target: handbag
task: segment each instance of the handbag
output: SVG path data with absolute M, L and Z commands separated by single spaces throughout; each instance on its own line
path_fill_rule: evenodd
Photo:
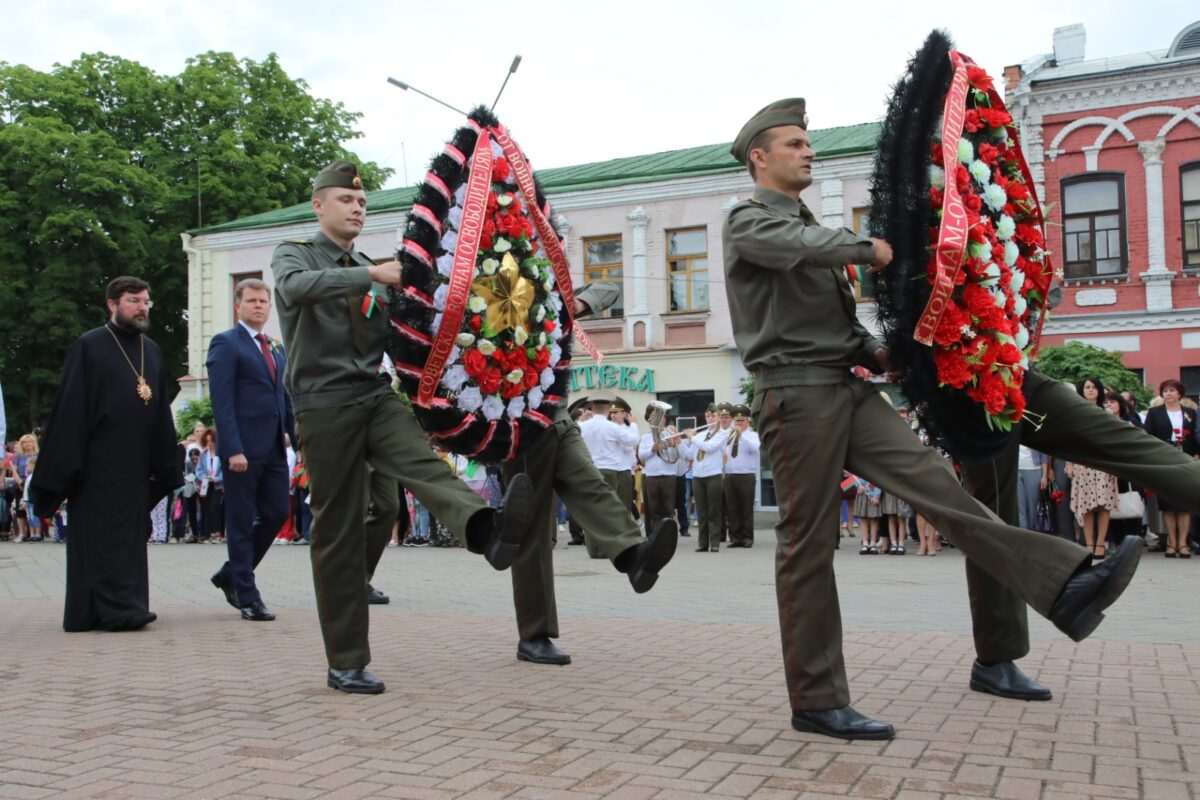
M 1145 510 L 1144 501 L 1136 489 L 1119 493 L 1119 502 L 1118 507 L 1110 512 L 1110 519 L 1142 519 Z
M 1033 531 L 1051 534 L 1057 534 L 1057 525 L 1055 509 L 1056 503 L 1052 497 L 1050 487 L 1040 491 L 1033 522 Z

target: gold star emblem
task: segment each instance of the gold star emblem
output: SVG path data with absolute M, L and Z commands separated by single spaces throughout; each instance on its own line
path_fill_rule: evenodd
M 486 316 L 488 326 L 494 331 L 499 332 L 512 328 L 522 327 L 528 330 L 529 309 L 535 296 L 534 284 L 520 275 L 520 267 L 510 253 L 506 253 L 495 275 L 481 277 L 472 282 L 472 291 L 487 303 Z
M 362 183 L 359 176 L 355 175 L 352 180 L 353 188 L 358 189 L 362 188 Z

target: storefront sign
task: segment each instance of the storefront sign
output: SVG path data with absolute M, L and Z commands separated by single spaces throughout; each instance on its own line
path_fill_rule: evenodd
M 570 375 L 570 391 L 575 392 L 586 389 L 618 389 L 636 392 L 655 393 L 653 368 L 640 369 L 636 367 L 606 362 L 598 365 L 592 364 L 586 366 L 572 367 Z

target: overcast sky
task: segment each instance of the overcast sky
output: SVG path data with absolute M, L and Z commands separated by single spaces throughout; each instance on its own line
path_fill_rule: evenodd
M 289 75 L 306 80 L 316 95 L 343 102 L 348 109 L 362 112 L 362 138 L 348 145 L 362 157 L 396 169 L 393 186 L 415 181 L 462 118 L 442 107 L 385 83 L 392 75 L 462 108 L 493 100 L 514 54 L 524 58 L 496 110 L 537 167 L 561 166 L 732 140 L 744 119 L 766 103 L 787 96 L 806 96 L 812 128 L 868 122 L 882 116 L 890 86 L 933 26 L 946 28 L 959 47 L 998 78 L 1003 67 L 1051 51 L 1054 28 L 1078 22 L 1086 26 L 1088 59 L 1165 49 L 1181 29 L 1200 18 L 1195 6 L 1182 0 L 1062 0 L 1041 9 L 1035 3 L 796 2 L 678 0 L 518 2 L 309 2 L 89 0 L 85 2 L 4 2 L 4 23 L 0 33 L 0 59 L 44 70 L 98 50 L 136 60 L 164 74 L 178 73 L 188 56 L 215 49 L 258 60 L 275 51 Z

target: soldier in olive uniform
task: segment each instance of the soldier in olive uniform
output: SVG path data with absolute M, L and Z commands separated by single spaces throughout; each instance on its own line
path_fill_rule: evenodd
M 983 569 L 1077 642 L 1090 634 L 1133 576 L 1141 545 L 1128 538 L 1116 555 L 1091 568 L 1087 550 L 1064 540 L 1007 526 L 961 488 L 947 464 L 930 449 L 922 446 L 870 383 L 850 375 L 854 364 L 885 372 L 889 367 L 886 352 L 857 320 L 855 303 L 842 265 L 850 263 L 882 268 L 891 261 L 891 248 L 885 241 L 821 227 L 799 196 L 812 182 L 812 159 L 804 100 L 795 97 L 768 105 L 742 126 L 731 153 L 748 168 L 757 186 L 753 198 L 730 209 L 723 231 L 726 283 L 736 343 L 746 368 L 755 374 L 757 390 L 752 409 L 771 462 L 780 501 L 780 521 L 777 525 L 776 585 L 793 728 L 848 739 L 887 739 L 895 735 L 891 725 L 866 718 L 851 707 L 841 644 L 841 625 L 828 536 L 838 528 L 839 483 L 843 467 L 909 502 Z
M 315 238 L 279 244 L 272 261 L 283 338 L 291 355 L 284 375 L 293 399 L 311 481 L 311 556 L 318 612 L 329 666 L 328 685 L 343 692 L 382 693 L 385 685 L 365 669 L 370 660 L 368 636 L 368 543 L 364 528 L 368 462 L 378 475 L 404 483 L 472 552 L 481 553 L 495 569 L 506 569 L 515 557 L 530 520 L 531 488 L 527 477 L 517 476 L 511 481 L 504 508 L 497 512 L 450 474 L 432 452 L 413 415 L 396 396 L 385 373 L 380 371 L 389 323 L 381 301 L 388 285 L 399 285 L 402 267 L 394 261 L 376 265 L 352 248 L 365 220 L 366 197 L 354 163 L 338 162 L 318 173 L 311 202 L 321 227 Z
M 644 593 L 653 587 L 662 568 L 673 558 L 677 543 L 677 527 L 674 519 L 663 519 L 647 539 L 630 512 L 629 497 L 619 497 L 614 484 L 598 470 L 580 433 L 579 425 L 572 420 L 563 398 L 555 422 L 548 428 L 537 432 L 514 461 L 503 465 L 505 477 L 527 472 L 534 486 L 534 509 L 530 534 L 513 564 L 512 576 L 514 599 L 519 637 L 517 659 L 542 664 L 568 664 L 571 657 L 552 642 L 559 634 L 553 575 L 553 552 L 556 529 L 556 496 L 563 502 L 572 518 L 582 526 L 589 550 L 594 550 L 598 557 L 610 559 L 617 570 L 626 574 L 635 592 Z M 620 293 L 613 283 L 595 282 L 576 294 L 576 316 L 583 316 L 609 307 Z

